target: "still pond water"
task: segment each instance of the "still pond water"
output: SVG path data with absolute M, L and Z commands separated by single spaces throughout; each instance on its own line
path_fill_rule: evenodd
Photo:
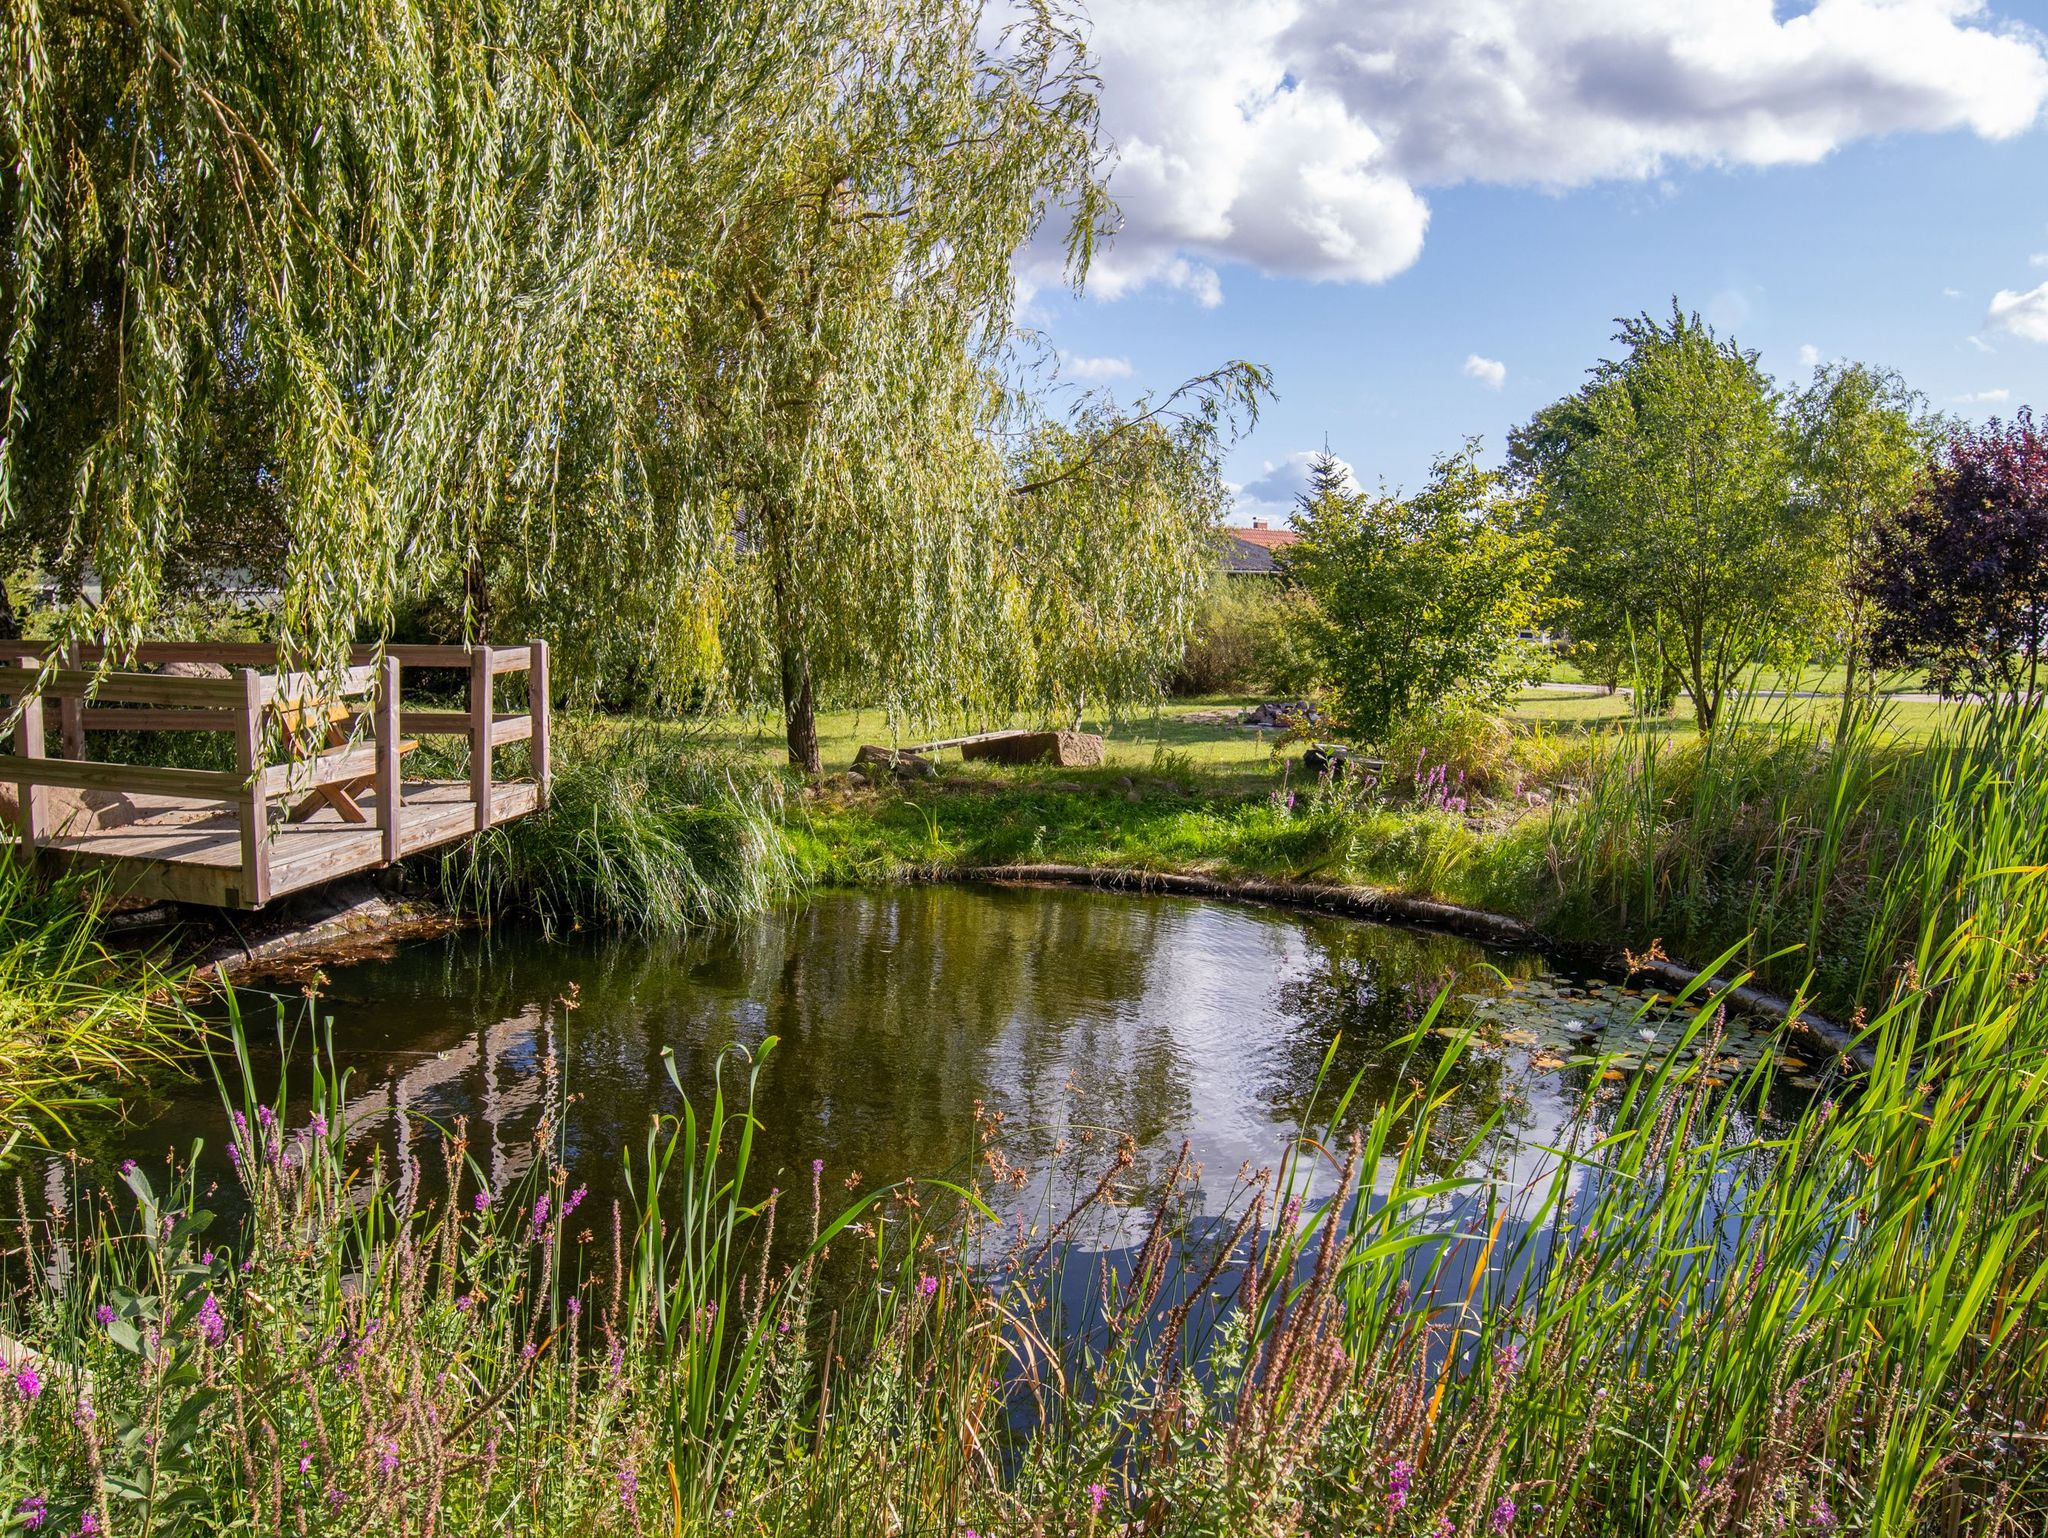
M 1203 1173 L 1198 1198 L 1221 1208 L 1242 1166 L 1273 1164 L 1301 1119 L 1333 1040 L 1337 1083 L 1363 1073 L 1358 1104 L 1368 1112 L 1448 1049 L 1450 1031 L 1474 1030 L 1434 1159 L 1449 1174 L 1462 1138 L 1498 1108 L 1506 1132 L 1495 1173 L 1521 1178 L 1511 1146 L 1550 1143 L 1587 1095 L 1611 1086 L 1582 1054 L 1627 1052 L 1653 1059 L 1679 1029 L 1632 988 L 1554 970 L 1547 959 L 1429 932 L 1239 905 L 1043 888 L 938 886 L 823 895 L 735 930 L 670 939 L 541 936 L 511 927 L 410 942 L 388 955 L 327 968 L 320 994 L 357 1139 L 436 1168 L 439 1131 L 466 1117 L 473 1155 L 499 1189 L 529 1169 L 550 1058 L 571 1095 L 564 1128 L 568 1167 L 601 1198 L 620 1190 L 622 1161 L 643 1149 L 651 1115 L 679 1107 L 661 1054 L 672 1050 L 684 1088 L 704 1106 L 722 1049 L 779 1038 L 760 1075 L 756 1164 L 761 1184 L 801 1189 L 816 1158 L 839 1183 L 858 1171 L 862 1184 L 967 1171 L 977 1153 L 977 1107 L 1001 1113 L 1003 1148 L 1019 1164 L 1050 1170 L 1131 1135 L 1138 1151 L 1133 1199 L 1163 1178 L 1186 1138 Z M 131 1121 L 87 1137 L 101 1158 L 185 1156 L 203 1138 L 210 1165 L 223 1144 L 220 1095 L 209 1077 L 161 1084 L 131 1104 Z M 1441 988 L 1450 993 L 1439 1031 L 1400 1049 Z M 1736 1024 L 1727 1050 L 1731 1070 L 1769 1047 Z M 258 1081 L 275 1082 L 278 1054 L 256 1053 Z M 270 1030 L 254 1000 L 244 1007 L 257 1042 Z M 1017 1204 L 1045 1200 L 1040 1188 L 1012 1195 Z M 305 1011 L 293 988 L 287 1015 Z

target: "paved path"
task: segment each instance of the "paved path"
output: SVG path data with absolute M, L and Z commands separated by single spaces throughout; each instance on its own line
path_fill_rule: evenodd
M 1591 695 L 1603 695 L 1609 692 L 1604 685 L 1555 681 L 1529 685 L 1529 689 Z M 1838 699 L 1842 696 L 1837 692 L 1817 690 L 1793 690 L 1767 689 L 1752 692 L 1754 697 L 1767 698 Z M 1920 703 L 1940 703 L 1953 702 L 1936 693 L 1920 691 L 1880 691 L 1880 697 L 1889 700 Z M 1626 695 L 1632 692 L 1626 685 L 1615 692 Z M 1687 692 L 1680 689 L 1679 693 L 1682 698 Z

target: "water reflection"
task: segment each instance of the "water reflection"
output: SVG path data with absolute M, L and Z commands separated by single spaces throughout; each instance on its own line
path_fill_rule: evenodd
M 1359 1116 L 1428 1074 L 1445 1039 L 1397 1050 L 1440 987 L 1480 994 L 1542 971 L 1541 959 L 1440 935 L 1256 908 L 1059 889 L 931 887 L 828 895 L 730 932 L 680 939 L 543 939 L 516 930 L 455 934 L 406 946 L 392 957 L 332 969 L 320 1002 L 349 1081 L 350 1124 L 396 1159 L 434 1167 L 434 1128 L 467 1117 L 473 1152 L 499 1186 L 527 1169 L 542 1101 L 542 1064 L 552 1056 L 574 1098 L 564 1123 L 569 1166 L 601 1199 L 620 1189 L 621 1162 L 643 1148 L 651 1115 L 678 1109 L 661 1060 L 668 1048 L 692 1097 L 708 1096 L 718 1055 L 730 1043 L 782 1042 L 762 1072 L 756 1159 L 762 1185 L 805 1186 L 815 1157 L 839 1180 L 859 1171 L 865 1184 L 966 1169 L 976 1152 L 976 1104 L 1002 1112 L 1010 1157 L 1043 1168 L 1062 1150 L 1100 1149 L 1126 1131 L 1138 1144 L 1134 1199 L 1163 1178 L 1185 1137 L 1204 1171 L 1203 1204 L 1220 1208 L 1241 1165 L 1273 1163 L 1306 1107 L 1329 1045 L 1341 1035 L 1333 1077 L 1362 1074 Z M 1447 1174 L 1468 1137 L 1499 1107 L 1510 1129 L 1539 1144 L 1568 1114 L 1582 1086 L 1572 1075 L 1533 1073 L 1517 1051 L 1469 1053 L 1428 1151 L 1434 1171 Z M 220 1143 L 219 1098 L 209 1081 L 157 1085 L 124 1129 L 87 1135 L 88 1151 L 110 1159 Z M 270 1051 L 256 1056 L 262 1080 L 281 1067 Z M 1462 1021 L 1469 1006 L 1453 1001 L 1446 1022 Z

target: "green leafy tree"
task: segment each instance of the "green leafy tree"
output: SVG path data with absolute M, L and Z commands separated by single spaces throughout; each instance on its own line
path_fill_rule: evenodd
M 1825 576 L 1822 590 L 1830 605 L 1829 649 L 1845 666 L 1841 721 L 1843 728 L 1872 687 L 1871 645 L 1878 614 L 1870 587 L 1859 579 L 1870 568 L 1883 535 L 1911 503 L 1943 434 L 1943 425 L 1897 373 L 1858 363 L 1821 365 L 1806 388 L 1793 394 L 1789 403 L 1794 431 L 1795 496 L 1800 512 L 1822 533 Z
M 1775 390 L 1757 359 L 1676 306 L 1666 322 L 1645 315 L 1623 322 L 1616 338 L 1627 349 L 1621 358 L 1601 362 L 1581 392 L 1546 409 L 1516 434 L 1510 452 L 1524 479 L 1538 489 L 1542 521 L 1565 556 L 1558 575 L 1559 594 L 1570 603 L 1571 634 L 1617 666 L 1623 656 L 1649 660 L 1654 687 L 1683 686 L 1702 730 L 1711 730 L 1729 692 L 1750 667 L 1799 657 L 1816 632 L 1813 611 L 1826 582 L 1827 531 L 1815 526 L 1792 496 L 1792 451 Z
M 1537 674 L 1536 658 L 1519 634 L 1534 623 L 1546 593 L 1553 562 L 1548 540 L 1529 520 L 1527 498 L 1510 487 L 1502 473 L 1479 466 L 1476 442 L 1434 463 L 1427 486 L 1413 496 L 1363 494 L 1350 488 L 1340 464 L 1326 452 L 1315 464 L 1294 520 L 1303 538 L 1283 553 L 1284 569 L 1317 601 L 1311 639 L 1344 716 L 1361 739 L 1379 743 L 1407 716 L 1441 703 L 1460 701 L 1495 707 Z

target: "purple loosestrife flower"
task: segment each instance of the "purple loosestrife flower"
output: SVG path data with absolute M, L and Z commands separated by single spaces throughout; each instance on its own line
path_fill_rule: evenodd
M 32 1530 L 42 1527 L 47 1519 L 46 1498 L 39 1494 L 25 1497 L 17 1506 L 16 1513 L 25 1529 Z
M 209 1346 L 218 1347 L 224 1343 L 227 1333 L 227 1325 L 214 1296 L 209 1291 L 198 1314 L 198 1323 L 203 1336 Z
M 567 1312 L 571 1319 L 581 1318 L 582 1306 L 580 1299 L 573 1296 L 567 1300 Z
M 101 1527 L 98 1516 L 95 1512 L 89 1510 L 81 1515 L 79 1526 L 76 1531 L 80 1538 L 91 1538 L 101 1532 Z
M 267 1105 L 259 1105 L 257 1112 L 257 1122 L 261 1128 L 268 1130 L 275 1124 L 275 1115 L 271 1108 Z
M 481 1214 L 487 1211 L 493 1199 L 487 1189 L 478 1191 L 473 1198 L 473 1208 L 476 1213 Z
M 14 1387 L 21 1398 L 28 1401 L 36 1400 L 43 1391 L 43 1383 L 34 1366 L 28 1363 L 23 1363 L 17 1369 L 13 1377 Z
M 1513 1499 L 1504 1496 L 1493 1511 L 1491 1522 L 1492 1531 L 1496 1534 L 1507 1534 L 1513 1525 L 1517 1509 Z
M 242 1157 L 240 1147 L 234 1143 L 230 1143 L 227 1148 L 227 1156 L 231 1165 L 238 1173 L 241 1169 Z
M 639 1484 L 635 1468 L 630 1464 L 622 1464 L 617 1473 L 621 1506 L 630 1510 L 636 1503 Z
M 1108 1492 L 1104 1486 L 1099 1483 L 1092 1483 L 1086 1487 L 1086 1496 L 1089 1503 L 1091 1515 L 1099 1515 L 1101 1511 Z
M 811 1169 L 814 1176 L 821 1176 L 824 1169 L 824 1161 L 820 1158 L 814 1158 L 811 1165 Z
M 1451 1518 L 1445 1516 L 1440 1519 L 1436 1527 L 1432 1532 L 1431 1538 L 1454 1538 L 1456 1530 L 1455 1525 Z
M 935 1294 L 939 1286 L 939 1281 L 934 1275 L 924 1274 L 919 1276 L 916 1286 L 918 1295 L 923 1298 L 928 1298 Z
M 308 1127 L 309 1134 L 316 1139 L 325 1139 L 329 1133 L 329 1124 L 324 1114 L 316 1112 L 309 1122 Z
M 545 1229 L 551 1212 L 551 1202 L 549 1196 L 544 1194 L 537 1199 L 532 1208 L 531 1219 L 532 1227 L 537 1235 Z
M 466 1293 L 456 1300 L 455 1305 L 458 1312 L 466 1313 L 475 1307 L 477 1300 L 475 1293 Z
M 1838 1524 L 1838 1520 L 1824 1496 L 1816 1496 L 1811 1510 L 1811 1525 L 1822 1531 L 1832 1531 Z
M 1510 1341 L 1500 1348 L 1496 1355 L 1495 1363 L 1497 1370 L 1506 1376 L 1511 1376 L 1518 1371 L 1521 1361 L 1520 1347 L 1517 1343 Z
M 587 1196 L 587 1186 L 580 1185 L 568 1195 L 563 1204 L 560 1215 L 565 1219 L 571 1215 L 581 1204 Z
M 1388 1500 L 1391 1511 L 1401 1511 L 1408 1502 L 1413 1472 L 1412 1464 L 1407 1459 L 1399 1459 L 1393 1464 L 1389 1474 L 1388 1489 Z
M 380 1439 L 378 1444 L 379 1452 L 377 1463 L 379 1471 L 388 1477 L 396 1473 L 400 1466 L 400 1460 L 397 1445 L 392 1439 Z
M 95 1309 L 95 1320 L 103 1326 L 108 1326 L 115 1322 L 117 1315 L 115 1310 L 111 1304 L 103 1303 Z
M 131 1158 L 123 1161 L 120 1167 L 120 1173 L 125 1176 L 133 1173 L 137 1168 L 137 1164 L 135 1160 Z

